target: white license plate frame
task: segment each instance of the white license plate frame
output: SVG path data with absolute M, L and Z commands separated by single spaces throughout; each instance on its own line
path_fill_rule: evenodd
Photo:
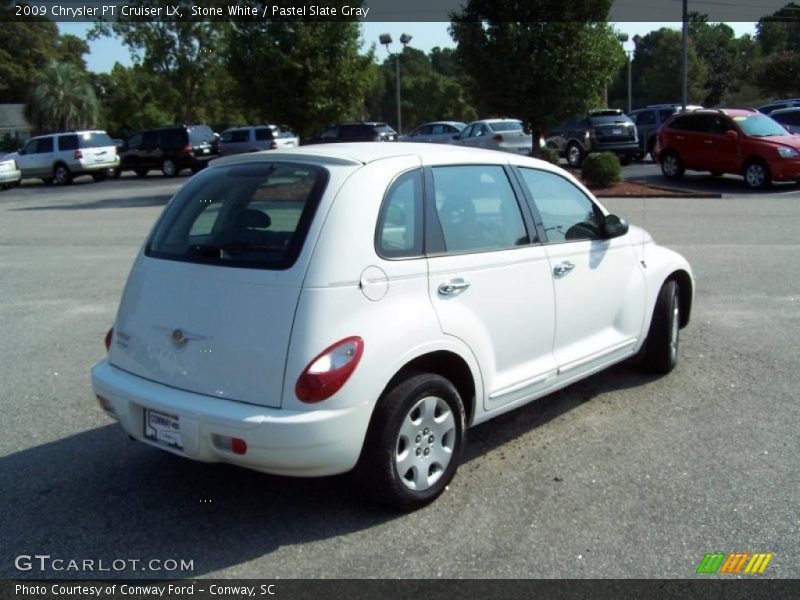
M 146 439 L 159 444 L 176 449 L 183 450 L 182 438 L 180 428 L 180 420 L 178 416 L 151 409 L 143 408 L 143 434 Z

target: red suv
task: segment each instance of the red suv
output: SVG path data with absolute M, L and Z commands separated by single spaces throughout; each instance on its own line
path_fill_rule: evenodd
M 752 109 L 703 109 L 690 113 L 676 114 L 659 129 L 656 157 L 666 178 L 679 179 L 686 169 L 698 171 L 710 171 L 714 176 L 726 173 L 742 175 L 750 188 L 765 188 L 774 180 L 800 180 L 800 136 L 790 134 L 785 128 L 772 119 Z

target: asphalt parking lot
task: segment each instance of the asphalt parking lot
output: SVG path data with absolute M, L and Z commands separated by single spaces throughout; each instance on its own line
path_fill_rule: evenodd
M 134 256 L 165 202 L 186 179 L 166 180 L 156 174 L 96 184 L 82 179 L 67 188 L 26 185 L 0 194 L 0 407 L 3 429 L 0 439 L 0 577 L 92 577 L 92 573 L 17 571 L 13 560 L 20 554 L 44 554 L 63 559 L 192 560 L 194 569 L 172 573 L 131 569 L 96 575 L 128 577 L 237 577 L 526 578 L 581 577 L 692 578 L 705 552 L 772 552 L 775 556 L 762 577 L 800 577 L 800 477 L 798 335 L 800 328 L 800 189 L 796 186 L 767 193 L 749 193 L 739 179 L 721 199 L 605 199 L 608 208 L 647 228 L 658 242 L 682 252 L 693 265 L 698 285 L 691 325 L 682 332 L 679 368 L 665 378 L 652 378 L 625 364 L 471 430 L 465 461 L 448 491 L 434 504 L 413 514 L 393 514 L 360 501 L 345 476 L 310 481 L 267 476 L 228 466 L 193 463 L 131 441 L 99 410 L 89 388 L 89 368 L 104 355 L 103 342 Z

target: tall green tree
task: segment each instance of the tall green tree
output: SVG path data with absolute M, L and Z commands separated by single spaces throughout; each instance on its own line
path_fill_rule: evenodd
M 768 17 L 761 18 L 756 27 L 758 44 L 764 56 L 785 52 L 800 52 L 800 8 L 800 4 L 791 2 Z
M 737 40 L 734 30 L 724 23 L 709 23 L 706 15 L 690 13 L 689 35 L 697 55 L 707 65 L 707 75 L 705 83 L 706 95 L 702 102 L 703 106 L 716 106 L 722 103 L 725 97 L 740 90 L 747 77 L 752 55 L 751 49 L 747 47 L 747 40 Z
M 238 112 L 232 104 L 223 100 L 230 98 L 231 78 L 224 66 L 223 54 L 220 50 L 222 34 L 225 24 L 220 22 L 174 21 L 156 19 L 140 20 L 133 17 L 109 23 L 97 23 L 90 34 L 92 38 L 115 35 L 128 47 L 132 60 L 155 78 L 159 94 L 154 100 L 160 110 L 170 115 L 169 122 L 201 122 L 221 123 L 238 118 Z M 173 5 L 182 7 L 184 14 L 188 14 L 193 1 L 189 0 L 176 0 Z M 144 0 L 139 4 L 156 7 L 164 4 L 157 0 Z
M 450 58 L 452 64 L 446 64 L 447 57 L 452 55 L 452 50 L 445 54 L 437 47 L 428 55 L 417 49 L 406 47 L 399 58 L 401 73 L 401 102 L 403 123 L 405 131 L 420 123 L 436 120 L 456 120 L 467 121 L 474 120 L 478 115 L 466 96 L 466 90 L 462 80 L 456 74 L 457 70 L 454 61 Z M 396 127 L 396 66 L 395 57 L 389 56 L 378 68 L 378 74 L 367 97 L 366 106 L 370 117 L 388 121 Z M 438 60 L 438 66 L 450 74 L 445 75 L 434 68 L 434 60 Z
M 611 0 L 578 0 L 567 2 L 560 0 L 469 0 L 462 11 L 452 16 L 450 32 L 457 45 L 456 55 L 465 72 L 469 74 L 472 94 L 482 113 L 519 117 L 529 123 L 536 137 L 561 120 L 599 105 L 604 87 L 625 58 L 613 28 L 606 22 Z
M 57 58 L 58 29 L 54 23 L 44 18 L 25 21 L 18 20 L 10 9 L 0 8 L 0 103 L 19 103 L 23 102 L 39 70 L 49 62 Z
M 800 53 L 794 52 L 784 52 L 768 56 L 757 63 L 754 69 L 754 79 L 760 90 L 768 96 L 787 97 L 795 97 L 800 96 Z
M 288 125 L 301 134 L 309 134 L 336 121 L 360 117 L 364 107 L 364 99 L 375 72 L 373 66 L 374 50 L 361 54 L 359 23 L 344 21 L 310 22 L 239 21 L 229 23 L 224 44 L 227 69 L 238 84 L 238 97 L 248 115 L 258 120 Z
M 634 106 L 660 103 L 676 103 L 681 101 L 682 63 L 681 58 L 682 38 L 680 31 L 666 28 L 662 28 L 646 35 L 640 39 L 637 45 L 632 65 Z M 706 87 L 708 68 L 703 60 L 699 57 L 690 39 L 688 54 L 688 102 L 694 104 L 702 103 L 708 94 Z
M 93 89 L 86 76 L 78 67 L 69 63 L 51 62 L 41 70 L 26 100 L 26 116 L 38 131 L 64 131 L 74 129 L 95 127 L 98 111 L 98 102 Z

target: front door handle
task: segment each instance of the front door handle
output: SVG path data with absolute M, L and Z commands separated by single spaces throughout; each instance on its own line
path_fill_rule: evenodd
M 462 278 L 455 278 L 447 282 L 440 284 L 438 288 L 438 293 L 442 295 L 450 295 L 465 290 L 470 286 L 470 282 Z
M 575 265 L 568 261 L 564 261 L 553 268 L 554 275 L 559 276 L 563 275 L 574 269 Z

